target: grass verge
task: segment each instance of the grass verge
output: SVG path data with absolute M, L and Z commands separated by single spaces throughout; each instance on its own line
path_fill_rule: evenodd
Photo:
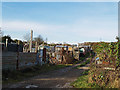
M 71 86 L 72 86 L 76 88 L 100 88 L 100 86 L 95 83 L 88 83 L 88 79 L 89 75 L 88 74 L 89 70 L 85 71 L 82 73 L 82 77 L 81 75 L 77 80 L 72 83 L 71 82 Z

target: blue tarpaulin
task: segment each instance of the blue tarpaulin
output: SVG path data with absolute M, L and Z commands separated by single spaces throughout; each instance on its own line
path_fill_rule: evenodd
M 97 57 L 96 60 L 99 60 L 99 57 Z

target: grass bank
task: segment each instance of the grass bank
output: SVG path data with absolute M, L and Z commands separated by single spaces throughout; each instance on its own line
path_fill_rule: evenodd
M 42 66 L 38 65 L 34 66 L 21 70 L 16 70 L 12 71 L 10 70 L 6 70 L 2 71 L 2 82 L 3 84 L 12 83 L 18 82 L 31 77 L 38 75 L 42 73 L 44 73 L 50 71 L 55 70 L 66 67 L 71 66 L 69 64 L 61 65 L 63 64 L 56 65 L 52 65 L 46 64 Z
M 82 74 L 77 80 L 72 83 L 71 82 L 71 86 L 75 87 L 76 88 L 100 88 L 100 86 L 95 83 L 88 83 L 88 79 L 89 81 L 88 76 L 89 78 L 88 72 L 90 71 L 86 70 L 88 71 L 84 71 Z

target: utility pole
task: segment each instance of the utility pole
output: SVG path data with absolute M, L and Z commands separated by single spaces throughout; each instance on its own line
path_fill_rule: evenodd
M 33 30 L 31 30 L 31 34 L 30 45 L 30 52 L 32 52 L 32 44 L 33 34 Z
M 8 39 L 6 39 L 6 48 L 8 44 Z
M 47 40 L 48 40 L 46 37 L 46 43 L 47 45 Z

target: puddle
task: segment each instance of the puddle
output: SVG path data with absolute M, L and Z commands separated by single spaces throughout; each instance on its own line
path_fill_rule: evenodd
M 27 88 L 38 88 L 38 86 L 32 84 L 27 86 L 25 87 Z

